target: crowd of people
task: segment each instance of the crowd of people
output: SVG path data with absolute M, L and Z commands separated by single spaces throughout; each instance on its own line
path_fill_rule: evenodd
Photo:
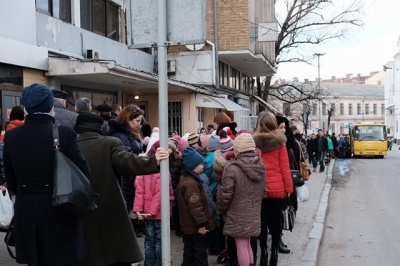
M 282 209 L 288 200 L 298 212 L 296 191 L 292 179 L 291 170 L 299 170 L 302 160 L 315 171 L 324 172 L 327 154 L 333 157 L 344 157 L 347 143 L 341 135 L 338 141 L 334 134 L 326 137 L 321 130 L 305 139 L 284 115 L 263 111 L 259 113 L 255 129 L 236 131 L 238 125 L 224 112 L 218 113 L 211 124 L 197 132 L 191 132 L 181 136 L 176 132 L 170 132 L 167 150 L 160 148 L 158 127 L 152 127 L 145 121 L 144 111 L 134 104 L 126 106 L 102 104 L 92 109 L 92 102 L 87 98 L 80 98 L 75 101 L 75 113 L 66 108 L 68 93 L 58 90 L 52 90 L 40 84 L 33 84 L 23 89 L 21 102 L 25 108 L 13 107 L 10 116 L 10 122 L 1 137 L 4 170 L 0 185 L 16 196 L 14 221 L 17 262 L 32 265 L 130 265 L 144 260 L 144 266 L 161 265 L 161 187 L 159 167 L 160 160 L 169 159 L 171 218 L 171 227 L 183 240 L 184 247 L 181 265 L 208 265 L 208 254 L 218 255 L 217 263 L 234 266 L 263 265 L 277 265 L 279 253 L 290 254 L 290 248 L 284 243 L 282 229 Z M 52 182 L 54 154 L 52 132 L 54 123 L 59 126 L 61 151 L 77 165 L 90 181 L 93 191 L 98 194 L 96 211 L 80 219 L 68 217 L 51 208 Z M 145 234 L 144 259 L 136 238 Z M 266 245 L 270 234 L 271 246 Z

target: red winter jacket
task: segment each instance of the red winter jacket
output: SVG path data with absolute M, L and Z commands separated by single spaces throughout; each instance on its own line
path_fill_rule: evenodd
M 256 146 L 262 152 L 261 155 L 262 160 L 266 167 L 266 186 L 267 198 L 285 198 L 285 193 L 293 193 L 293 184 L 290 170 L 288 154 L 285 143 L 286 143 L 286 136 L 280 132 L 276 130 L 275 131 L 266 133 L 257 133 L 253 135 Z

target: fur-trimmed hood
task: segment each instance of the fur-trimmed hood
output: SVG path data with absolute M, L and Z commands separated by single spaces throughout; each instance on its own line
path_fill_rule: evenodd
M 267 152 L 275 150 L 281 148 L 286 142 L 286 136 L 278 130 L 275 130 L 271 132 L 254 133 L 253 137 L 257 148 L 261 150 L 261 152 Z

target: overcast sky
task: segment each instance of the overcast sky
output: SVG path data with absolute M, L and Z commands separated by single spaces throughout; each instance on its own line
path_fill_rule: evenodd
M 314 53 L 326 53 L 320 59 L 320 71 L 322 79 L 327 79 L 332 76 L 343 77 L 347 74 L 355 74 L 368 75 L 370 72 L 382 70 L 384 64 L 389 61 L 393 60 L 393 57 L 400 49 L 396 46 L 400 36 L 400 0 L 365 0 L 365 11 L 364 26 L 352 28 L 346 38 L 339 40 L 333 40 L 326 44 L 320 47 L 316 46 L 312 47 Z M 301 80 L 305 79 L 314 80 L 318 77 L 317 59 L 316 58 L 311 66 L 306 64 L 298 63 L 292 63 L 280 64 L 275 78 L 283 78 L 287 80 L 297 77 Z

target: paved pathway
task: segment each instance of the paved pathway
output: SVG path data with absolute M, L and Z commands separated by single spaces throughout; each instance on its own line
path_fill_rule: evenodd
M 279 261 L 278 265 L 316 265 L 317 256 L 319 248 L 319 244 L 322 236 L 328 201 L 332 171 L 333 160 L 330 165 L 326 167 L 325 173 L 312 173 L 310 180 L 306 182 L 310 192 L 310 198 L 308 202 L 299 203 L 295 226 L 292 232 L 288 231 L 284 231 L 283 240 L 288 245 L 291 250 L 291 254 L 279 254 Z M 171 231 L 171 257 L 172 265 L 176 266 L 180 265 L 182 258 L 183 246 L 181 238 L 175 236 L 174 231 Z M 18 265 L 9 256 L 3 241 L 4 237 L 4 233 L 0 233 L 0 266 L 13 266 Z M 209 266 L 216 266 L 217 256 L 209 256 Z M 143 251 L 143 245 L 144 237 L 138 239 Z

